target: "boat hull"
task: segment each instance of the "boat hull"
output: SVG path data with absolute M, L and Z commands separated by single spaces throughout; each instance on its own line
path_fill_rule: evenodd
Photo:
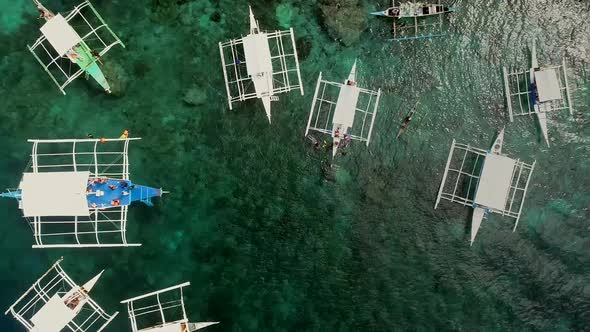
M 109 93 L 111 92 L 110 86 L 107 81 L 104 75 L 97 62 L 95 57 L 89 47 L 83 42 L 78 45 L 73 48 L 73 49 L 78 55 L 74 61 L 86 74 L 94 79 L 103 89 Z
M 161 189 L 140 185 L 136 185 L 127 180 L 107 179 L 97 179 L 90 179 L 87 188 L 87 198 L 89 208 L 106 208 L 129 205 L 138 201 L 151 205 L 151 199 L 155 197 L 160 197 L 162 193 Z
M 430 4 L 432 5 L 420 5 L 408 3 L 407 5 L 398 7 L 391 7 L 386 9 L 382 11 L 372 12 L 371 15 L 377 16 L 381 16 L 393 18 L 403 18 L 424 17 L 438 15 L 442 14 L 456 11 L 456 7 L 448 7 L 440 5 Z
M 547 116 L 547 112 L 546 105 L 544 104 L 539 105 L 539 104 L 535 106 L 536 110 L 536 114 L 539 126 L 541 130 L 544 139 L 548 147 L 550 144 L 548 134 Z
M 473 211 L 471 230 L 470 245 L 472 245 L 474 241 L 480 227 L 483 220 L 486 215 L 486 210 L 482 208 L 478 207 L 475 207 Z

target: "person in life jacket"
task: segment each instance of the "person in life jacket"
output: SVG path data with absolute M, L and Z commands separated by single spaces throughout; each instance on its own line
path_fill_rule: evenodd
M 120 137 L 120 139 L 127 139 L 129 135 L 129 132 L 126 128 Z
M 42 5 L 39 1 L 34 1 L 35 4 L 37 8 L 40 13 L 40 17 L 38 18 L 43 18 L 47 20 L 48 20 L 52 19 L 55 15 L 49 10 Z

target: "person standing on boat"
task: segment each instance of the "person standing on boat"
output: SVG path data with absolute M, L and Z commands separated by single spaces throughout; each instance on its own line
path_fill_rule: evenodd
M 129 132 L 126 128 L 120 137 L 120 139 L 127 139 L 129 136 Z
M 55 15 L 49 10 L 42 5 L 38 0 L 34 0 L 34 2 L 36 6 L 40 13 L 40 18 L 44 18 L 45 20 L 49 20 L 53 18 Z

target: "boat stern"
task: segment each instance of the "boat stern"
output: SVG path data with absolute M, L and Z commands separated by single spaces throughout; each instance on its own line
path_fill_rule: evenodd
M 542 133 L 542 135 L 548 147 L 550 146 L 550 143 L 548 134 L 547 115 L 546 110 L 542 109 L 538 106 L 536 115 L 537 117 L 538 123 Z
M 263 97 L 261 98 L 263 103 L 266 114 L 270 124 L 271 122 L 271 101 L 272 101 L 270 96 L 266 97 Z
M 480 207 L 475 207 L 473 211 L 471 228 L 470 245 L 472 246 L 477 234 L 483 220 L 486 216 L 487 213 L 485 209 Z

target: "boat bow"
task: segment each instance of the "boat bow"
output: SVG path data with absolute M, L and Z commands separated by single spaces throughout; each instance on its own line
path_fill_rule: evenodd
M 271 122 L 271 101 L 272 101 L 270 96 L 266 97 L 263 97 L 261 98 L 264 106 L 265 111 L 269 121 L 270 124 Z
M 547 117 L 547 112 L 545 109 L 545 105 L 536 105 L 535 107 L 537 119 L 543 136 L 547 146 L 550 146 L 548 134 Z
M 250 6 L 249 7 L 250 28 L 250 33 L 253 34 L 259 33 L 259 26 L 257 21 L 254 16 L 254 15 Z
M 502 151 L 503 142 L 504 138 L 504 127 L 498 134 L 489 152 L 495 154 L 500 155 Z
M 370 15 L 379 16 L 388 16 L 387 14 L 387 10 L 383 11 L 371 12 Z
M 352 82 L 356 82 L 356 66 L 357 62 L 355 59 L 355 61 L 350 72 L 348 77 L 348 81 Z

